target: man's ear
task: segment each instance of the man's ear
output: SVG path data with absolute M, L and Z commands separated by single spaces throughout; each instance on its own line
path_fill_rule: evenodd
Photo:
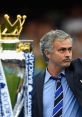
M 50 58 L 50 51 L 49 53 L 48 49 L 44 49 L 46 50 L 44 52 L 47 58 Z

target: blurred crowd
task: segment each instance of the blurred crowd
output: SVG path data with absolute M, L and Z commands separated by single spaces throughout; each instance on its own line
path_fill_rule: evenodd
M 76 5 L 71 8 L 67 10 L 69 11 L 66 12 L 65 18 L 64 18 L 62 23 L 61 28 L 66 31 L 70 34 L 71 34 L 74 39 L 73 48 L 73 58 L 82 57 L 82 7 L 80 5 Z

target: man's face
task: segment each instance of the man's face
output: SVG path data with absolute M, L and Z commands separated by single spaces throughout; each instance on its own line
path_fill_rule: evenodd
M 65 39 L 67 40 L 57 40 L 53 42 L 53 48 L 51 52 L 48 52 L 50 53 L 46 56 L 49 58 L 49 63 L 50 63 L 61 68 L 66 67 L 68 67 L 70 64 L 72 57 L 72 43 L 70 39 Z

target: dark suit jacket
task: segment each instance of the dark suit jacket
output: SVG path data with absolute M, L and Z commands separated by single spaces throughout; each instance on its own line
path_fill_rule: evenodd
M 82 107 L 82 59 L 77 59 L 73 61 L 72 61 L 69 67 L 65 69 L 66 78 L 69 86 L 73 92 L 81 107 Z M 44 73 L 41 73 L 37 75 L 34 79 L 33 95 L 33 99 L 32 112 L 32 117 L 43 117 L 43 88 L 45 75 L 45 71 Z

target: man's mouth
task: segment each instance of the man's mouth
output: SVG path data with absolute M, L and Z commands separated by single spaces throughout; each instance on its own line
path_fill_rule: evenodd
M 65 59 L 64 62 L 71 62 L 71 59 Z

